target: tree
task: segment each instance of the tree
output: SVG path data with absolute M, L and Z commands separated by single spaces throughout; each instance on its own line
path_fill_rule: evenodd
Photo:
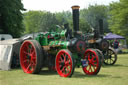
M 67 23 L 69 23 L 70 28 L 72 28 L 73 27 L 72 22 L 72 15 L 70 11 L 62 11 L 64 12 L 59 12 L 55 14 L 56 16 L 57 22 L 58 20 L 58 25 L 62 26 Z
M 80 14 L 81 18 L 85 20 L 86 23 L 87 21 L 89 25 L 95 29 L 98 29 L 99 27 L 99 19 L 103 19 L 104 23 L 103 27 L 104 25 L 104 31 L 107 32 L 108 32 L 108 27 L 107 18 L 107 14 L 108 10 L 107 6 L 103 5 L 95 5 L 93 6 L 91 5 L 87 8 L 89 9 L 82 9 L 80 12 Z
M 42 31 L 44 31 L 55 30 L 56 26 L 58 23 L 58 22 L 54 13 L 46 12 L 41 18 L 41 22 L 39 30 Z
M 24 18 L 23 22 L 25 27 L 25 33 L 24 31 L 25 35 L 27 33 L 39 32 L 40 24 L 41 24 L 41 20 L 42 16 L 46 13 L 45 12 L 39 11 L 30 11 L 25 13 L 24 14 Z
M 79 25 L 80 31 L 84 32 L 88 32 L 90 29 L 91 28 L 86 18 L 87 17 L 87 13 L 88 9 L 83 9 L 81 10 L 80 11 L 80 16 Z
M 117 34 L 119 34 L 126 37 L 128 41 L 128 35 L 127 37 L 128 33 L 128 0 L 120 0 L 120 2 L 114 2 L 110 4 L 110 10 L 109 15 L 110 13 L 109 22 L 109 27 L 111 30 L 113 32 Z
M 21 2 L 21 0 L 0 0 L 0 33 L 9 34 L 10 34 L 14 37 L 19 37 L 22 33 L 24 29 L 23 26 L 22 21 L 23 17 L 22 19 L 22 15 L 21 11 L 24 10 L 23 5 Z
M 42 32 L 51 30 L 55 30 L 56 27 L 55 27 L 58 23 L 58 22 L 54 13 L 52 13 L 45 11 L 31 11 L 24 13 L 24 22 L 23 20 L 25 28 L 25 33 L 24 31 L 25 34 L 28 33 L 41 32 L 42 30 Z
M 91 28 L 87 21 L 82 18 L 81 17 L 79 21 L 79 25 L 80 31 L 87 33 L 88 31 L 89 33 L 89 31 Z

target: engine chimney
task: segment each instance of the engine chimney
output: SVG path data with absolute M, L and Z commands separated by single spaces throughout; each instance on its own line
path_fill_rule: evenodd
M 74 36 L 77 36 L 77 31 L 79 31 L 79 10 L 80 6 L 75 5 L 75 6 L 70 7 L 72 8 L 73 18 L 73 26 L 74 32 Z
M 103 19 L 99 19 L 99 31 L 101 36 L 104 35 L 103 24 Z

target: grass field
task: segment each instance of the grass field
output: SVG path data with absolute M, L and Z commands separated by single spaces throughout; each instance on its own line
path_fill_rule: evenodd
M 120 54 L 119 56 L 118 54 L 118 59 L 115 65 L 113 66 L 107 66 L 103 65 L 98 75 L 94 76 L 89 76 L 84 74 L 81 68 L 76 68 L 74 73 L 72 77 L 70 78 L 64 78 L 60 77 L 57 73 L 53 72 L 49 72 L 48 70 L 42 70 L 40 74 L 36 75 L 29 74 L 25 74 L 21 69 L 14 69 L 10 71 L 0 71 L 0 85 L 128 85 L 128 54 Z

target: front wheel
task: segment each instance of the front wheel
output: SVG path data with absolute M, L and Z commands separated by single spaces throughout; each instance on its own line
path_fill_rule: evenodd
M 57 53 L 56 58 L 56 69 L 58 74 L 62 77 L 71 77 L 74 71 L 75 65 L 74 64 L 74 60 L 72 54 L 69 50 L 61 50 Z
M 84 73 L 88 75 L 96 75 L 100 70 L 101 66 L 101 62 L 100 57 L 99 57 L 97 52 L 91 49 L 88 49 L 85 51 L 84 58 L 86 61 L 87 63 L 88 61 L 88 65 L 84 67 L 83 68 Z

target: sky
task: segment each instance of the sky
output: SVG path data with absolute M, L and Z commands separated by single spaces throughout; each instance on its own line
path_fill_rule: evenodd
M 79 5 L 80 7 L 80 9 L 86 8 L 90 5 L 88 4 L 92 5 L 96 4 L 101 5 L 101 4 L 108 5 L 113 1 L 115 2 L 116 1 L 120 1 L 118 0 L 22 0 L 22 2 L 24 6 L 25 9 L 27 9 L 27 11 L 32 10 L 39 10 L 43 11 L 44 10 L 52 12 L 58 12 L 67 11 L 71 11 L 71 6 L 75 5 Z

